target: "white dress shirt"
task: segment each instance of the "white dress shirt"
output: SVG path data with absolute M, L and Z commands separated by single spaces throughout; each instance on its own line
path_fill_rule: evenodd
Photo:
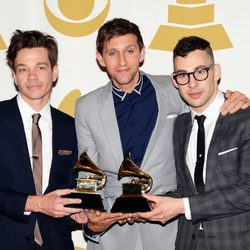
M 42 177 L 43 175 L 42 186 L 42 191 L 44 192 L 48 186 L 50 170 L 51 166 L 52 158 L 52 122 L 50 106 L 49 101 L 47 104 L 42 110 L 38 112 L 32 109 L 22 98 L 20 94 L 18 94 L 17 99 L 18 106 L 20 111 L 24 127 L 26 139 L 28 147 L 31 164 L 32 167 L 32 115 L 36 113 L 40 113 L 41 117 L 39 121 L 39 126 L 41 131 L 42 139 L 42 156 L 43 170 Z
M 218 93 L 214 100 L 202 114 L 199 114 L 195 112 L 194 112 L 191 107 L 192 123 L 192 129 L 187 150 L 186 158 L 186 162 L 190 172 L 193 182 L 194 180 L 194 176 L 196 161 L 197 141 L 198 125 L 196 121 L 194 121 L 195 114 L 196 115 L 205 115 L 206 117 L 204 124 L 205 132 L 205 156 L 203 174 L 203 179 L 205 184 L 206 176 L 206 171 L 207 155 L 209 147 L 212 137 L 217 120 L 220 112 L 220 108 L 223 104 L 225 99 L 223 93 L 219 90 Z M 191 212 L 190 208 L 189 199 L 184 197 L 185 216 L 187 220 L 191 220 Z

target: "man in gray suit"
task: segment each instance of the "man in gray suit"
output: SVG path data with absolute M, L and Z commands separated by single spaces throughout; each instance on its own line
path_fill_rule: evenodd
M 106 186 L 102 191 L 102 195 L 105 208 L 109 211 L 115 200 L 122 192 L 121 183 L 118 179 L 118 170 L 125 156 L 129 153 L 136 164 L 145 172 L 152 176 L 154 182 L 151 192 L 160 195 L 176 188 L 176 176 L 174 162 L 172 140 L 172 129 L 175 118 L 183 112 L 187 112 L 187 108 L 179 96 L 178 92 L 172 85 L 169 76 L 153 76 L 139 71 L 139 66 L 143 63 L 145 50 L 143 42 L 138 26 L 124 19 L 117 18 L 105 23 L 99 30 L 97 40 L 97 50 L 96 57 L 98 62 L 107 72 L 111 80 L 108 84 L 80 98 L 76 105 L 76 128 L 78 140 L 79 153 L 85 150 L 93 161 L 106 172 L 108 178 Z M 173 250 L 177 231 L 177 221 L 163 224 L 154 222 L 142 223 L 134 222 L 121 225 L 115 222 L 127 217 L 119 213 L 93 212 L 88 213 L 88 223 L 83 226 L 86 235 L 89 239 L 87 249 L 115 250 L 119 249 L 138 250 L 166 249 Z
M 234 114 L 229 114 L 225 116 L 220 115 L 219 109 L 225 98 L 223 94 L 218 88 L 218 84 L 221 77 L 221 70 L 220 65 L 215 63 L 212 50 L 208 41 L 198 37 L 191 36 L 180 40 L 174 50 L 174 72 L 172 76 L 173 83 L 178 89 L 181 96 L 190 106 L 191 112 L 180 115 L 175 121 L 173 134 L 174 142 L 174 152 L 176 164 L 178 189 L 175 193 L 185 198 L 158 197 L 145 195 L 154 203 L 154 208 L 151 212 L 138 215 L 151 221 L 160 221 L 164 223 L 175 216 L 182 214 L 179 221 L 176 249 L 181 250 L 193 249 L 198 250 L 235 250 L 250 249 L 250 170 L 249 166 L 250 158 L 250 109 L 240 110 Z M 202 153 L 202 142 L 201 137 L 204 131 L 205 149 Z M 197 125 L 202 118 L 204 124 Z

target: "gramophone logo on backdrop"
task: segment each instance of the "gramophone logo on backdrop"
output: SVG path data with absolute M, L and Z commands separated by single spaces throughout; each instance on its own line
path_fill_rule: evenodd
M 214 24 L 214 4 L 207 4 L 205 0 L 176 0 L 177 4 L 168 6 L 168 25 L 161 25 L 155 35 L 149 47 L 150 48 L 159 50 L 172 51 L 179 39 L 185 36 L 196 35 L 204 38 L 210 42 L 213 49 L 215 50 L 219 50 L 227 48 L 232 48 L 233 46 L 222 25 L 223 24 Z
M 63 34 L 69 36 L 76 37 L 80 37 L 88 35 L 94 32 L 102 25 L 106 18 L 108 14 L 110 6 L 110 0 L 106 0 L 98 1 L 98 4 L 106 2 L 105 6 L 94 18 L 90 19 L 89 15 L 94 11 L 95 0 L 58 0 L 58 7 L 61 13 L 66 19 L 64 20 L 54 14 L 56 12 L 52 12 L 50 6 L 56 2 L 54 1 L 44 0 L 44 7 L 45 13 L 49 22 L 54 29 Z M 84 20 L 88 18 L 90 20 Z
M 67 36 L 76 37 L 81 37 L 86 36 L 96 31 L 104 22 L 108 14 L 110 6 L 110 0 L 94 1 L 96 0 L 57 0 L 59 1 L 51 0 L 44 0 L 44 8 L 47 19 L 53 28 L 59 32 Z M 75 104 L 75 100 L 79 98 L 81 94 L 80 90 L 74 89 L 66 95 L 60 103 L 58 108 L 63 111 L 72 116 L 74 116 Z M 95 2 L 97 2 L 98 8 L 102 7 L 98 14 L 94 15 L 96 11 Z M 59 11 L 56 9 L 59 9 L 60 13 L 55 13 Z M 63 18 L 58 16 L 63 15 Z
M 7 47 L 1 35 L 0 36 L 0 50 L 3 50 L 7 48 Z

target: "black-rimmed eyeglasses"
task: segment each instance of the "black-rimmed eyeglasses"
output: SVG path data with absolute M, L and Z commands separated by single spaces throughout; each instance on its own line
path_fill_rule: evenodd
M 207 79 L 209 75 L 209 71 L 212 67 L 213 69 L 214 64 L 211 64 L 207 67 L 201 67 L 192 72 L 187 72 L 173 73 L 172 75 L 174 79 L 178 85 L 185 85 L 189 83 L 190 79 L 190 75 L 192 75 L 193 76 L 195 80 L 199 81 L 203 81 Z

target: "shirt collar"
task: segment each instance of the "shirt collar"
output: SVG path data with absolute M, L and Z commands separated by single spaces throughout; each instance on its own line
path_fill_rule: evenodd
M 20 112 L 23 120 L 31 119 L 32 115 L 35 113 L 39 113 L 41 114 L 41 118 L 50 120 L 51 118 L 50 102 L 48 100 L 48 102 L 44 108 L 38 112 L 33 109 L 29 104 L 24 101 L 20 94 L 18 94 L 17 97 L 17 101 Z
M 118 88 L 112 83 L 112 90 L 113 94 L 114 94 L 122 100 L 120 101 L 123 101 L 128 93 L 127 93 L 122 90 Z M 143 94 L 142 93 L 143 81 L 143 76 L 141 73 L 140 76 L 138 83 L 135 86 L 132 92 L 134 92 L 138 94 L 139 95 Z
M 215 98 L 211 104 L 204 110 L 202 114 L 194 112 L 191 108 L 192 122 L 194 119 L 195 115 L 205 115 L 208 120 L 212 121 L 216 121 L 220 113 L 220 107 L 223 105 L 225 98 L 222 92 L 220 91 L 219 90 Z

